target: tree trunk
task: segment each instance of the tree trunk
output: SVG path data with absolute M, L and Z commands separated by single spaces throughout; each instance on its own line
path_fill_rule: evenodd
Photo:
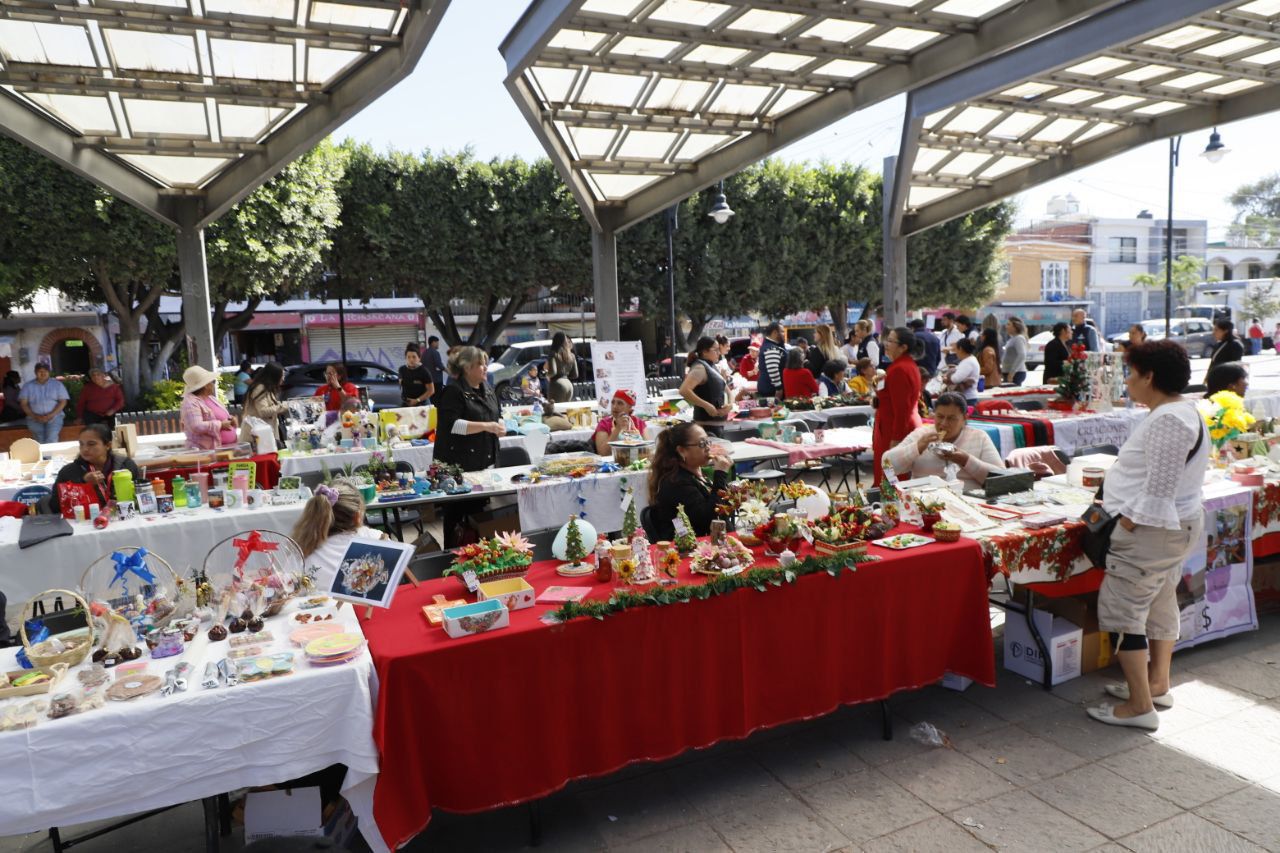
M 212 316 L 215 346 L 220 346 L 222 339 L 228 334 L 242 330 L 248 326 L 253 318 L 257 309 L 263 301 L 263 297 L 256 297 L 247 301 L 246 306 L 242 311 L 230 316 L 226 315 L 227 300 L 223 300 L 214 306 Z
M 512 321 L 521 308 L 527 301 L 529 297 L 525 295 L 510 297 L 500 316 L 494 321 L 490 315 L 490 321 L 487 325 L 486 334 L 481 346 L 488 350 Z
M 119 355 L 119 367 L 126 401 L 131 405 L 136 402 L 139 392 L 139 369 L 141 361 L 141 334 L 137 323 L 129 318 L 121 316 L 119 320 L 120 330 L 118 345 Z
M 446 304 L 442 309 L 427 308 L 427 312 L 433 324 L 440 334 L 447 346 L 446 348 L 460 345 L 462 341 L 451 308 Z
M 140 366 L 142 383 L 143 387 L 149 387 L 163 379 L 167 363 L 179 346 L 183 344 L 186 338 L 185 321 L 185 313 L 181 314 L 177 322 L 169 323 L 163 322 L 159 314 L 157 302 L 148 313 L 148 332 L 154 334 L 159 343 L 159 348 L 155 356 L 143 362 Z
M 686 351 L 691 350 L 702 333 L 707 324 L 711 318 L 706 316 L 696 315 L 689 315 L 690 328 L 687 338 L 685 338 L 682 349 L 677 349 L 677 351 Z
M 832 317 L 832 323 L 835 334 L 836 340 L 838 346 L 843 344 L 847 337 L 848 332 L 847 327 L 847 313 L 848 315 L 847 303 L 837 303 L 828 307 Z

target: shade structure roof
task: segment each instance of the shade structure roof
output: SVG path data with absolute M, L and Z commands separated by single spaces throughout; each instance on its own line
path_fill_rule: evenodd
M 0 5 L 0 132 L 10 135 L 171 224 L 201 226 L 213 220 L 413 69 L 448 4 L 446 0 L 65 0 L 5 0 Z
M 983 65 L 910 93 L 893 199 L 893 226 L 897 234 L 914 233 L 1070 171 L 1155 140 L 1280 109 L 1280 0 L 1253 0 L 1217 3 L 1194 0 L 1154 0 L 1121 4 Z
M 790 143 L 872 103 L 940 80 L 1121 3 L 1117 0 L 659 0 L 535 0 L 500 47 L 508 67 L 507 86 L 597 229 L 622 229 Z

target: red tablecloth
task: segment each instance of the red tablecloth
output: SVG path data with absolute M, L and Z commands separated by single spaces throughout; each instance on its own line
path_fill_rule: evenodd
M 881 559 L 834 578 L 822 571 L 762 592 L 748 589 L 685 604 L 641 607 L 599 620 L 587 618 L 552 627 L 539 619 L 554 607 L 539 605 L 512 613 L 510 628 L 455 641 L 427 622 L 420 608 L 438 594 L 461 598 L 462 585 L 452 578 L 400 589 L 391 610 L 377 612 L 364 626 L 381 685 L 373 733 L 382 758 L 373 811 L 384 838 L 393 849 L 424 829 L 434 807 L 457 812 L 477 812 L 546 796 L 573 779 L 607 774 L 635 761 L 663 759 L 764 728 L 828 713 L 840 705 L 871 701 L 938 681 L 948 670 L 992 686 L 995 673 L 983 559 L 976 542 L 966 540 L 898 552 L 870 547 Z M 592 598 L 606 598 L 612 586 L 556 576 L 553 562 L 534 565 L 527 578 L 538 592 L 555 583 L 593 586 Z M 682 569 L 680 583 L 699 582 Z
M 256 483 L 259 488 L 268 489 L 274 488 L 279 479 L 281 467 L 276 453 L 271 453 L 250 457 L 250 461 L 256 462 Z M 180 475 L 189 480 L 190 474 L 200 471 L 208 472 L 226 469 L 230 463 L 225 461 L 204 464 L 198 467 L 179 467 L 146 471 L 146 477 L 148 481 L 157 477 L 163 480 L 168 488 L 173 478 Z

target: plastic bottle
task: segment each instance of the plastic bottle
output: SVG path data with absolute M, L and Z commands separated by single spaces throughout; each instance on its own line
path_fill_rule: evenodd
M 180 475 L 175 475 L 171 484 L 175 508 L 185 508 L 187 505 L 186 480 Z
M 542 422 L 543 414 L 543 408 L 540 400 L 535 399 L 532 408 L 532 412 L 535 422 L 540 423 Z
M 131 473 L 127 470 L 118 470 L 112 473 L 112 491 L 115 499 L 119 504 L 133 501 L 135 497 L 135 489 Z

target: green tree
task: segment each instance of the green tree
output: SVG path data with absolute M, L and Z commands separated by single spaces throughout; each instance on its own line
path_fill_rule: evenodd
M 1275 281 L 1256 285 L 1247 289 L 1241 301 L 1241 305 L 1246 319 L 1256 317 L 1260 319 L 1265 319 L 1280 314 L 1280 297 L 1275 292 Z
M 1215 279 L 1205 279 L 1203 275 L 1203 259 L 1189 255 L 1181 255 L 1173 260 L 1172 287 L 1179 299 L 1185 302 L 1193 291 L 1194 286 L 1204 281 L 1211 281 Z M 1146 288 L 1159 289 L 1165 286 L 1168 265 L 1162 262 L 1158 273 L 1142 273 L 1133 276 L 1133 283 Z
M 994 298 L 1004 239 L 1011 229 L 1015 211 L 1012 203 L 1002 202 L 973 212 L 911 236 L 907 243 L 908 277 L 908 306 L 950 305 L 980 306 Z

